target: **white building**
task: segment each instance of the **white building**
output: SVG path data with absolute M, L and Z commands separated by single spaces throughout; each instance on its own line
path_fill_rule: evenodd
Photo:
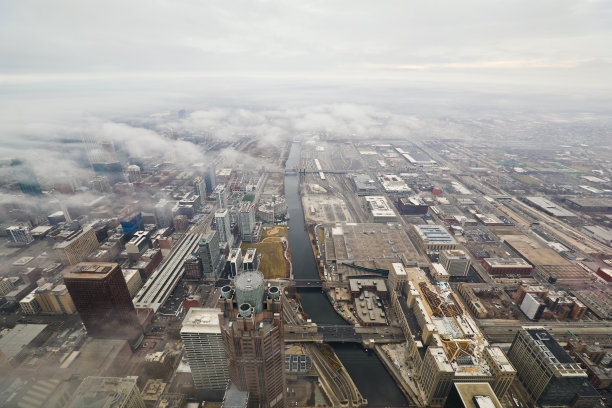
M 32 242 L 33 238 L 28 227 L 24 226 L 11 226 L 6 228 L 6 232 L 9 237 L 13 242 L 23 244 L 28 244 Z
M 238 219 L 240 231 L 243 241 L 248 242 L 258 242 L 261 232 L 261 224 L 257 224 L 255 220 L 255 205 L 251 202 L 245 201 L 240 204 Z
M 373 218 L 374 222 L 385 222 L 392 221 L 396 219 L 396 215 L 392 208 L 389 205 L 386 198 L 383 196 L 366 196 L 365 199 L 369 206 L 371 214 Z
M 222 396 L 228 381 L 227 359 L 225 353 L 218 318 L 219 310 L 215 308 L 190 308 L 185 318 L 180 332 L 196 389 L 200 392 L 218 393 Z
M 218 209 L 225 209 L 227 206 L 227 192 L 225 186 L 226 185 L 217 185 L 215 188 L 214 193 L 217 204 Z

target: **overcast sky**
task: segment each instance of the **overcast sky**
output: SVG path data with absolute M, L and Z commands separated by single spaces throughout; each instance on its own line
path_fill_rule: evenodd
M 168 109 L 237 104 L 354 103 L 427 105 L 423 101 L 444 106 L 476 103 L 484 107 L 531 103 L 535 109 L 541 104 L 540 99 L 520 100 L 524 94 L 537 94 L 547 104 L 560 109 L 609 110 L 612 79 L 612 1 L 605 0 L 419 1 L 289 1 L 145 0 L 67 1 L 0 0 L 0 120 L 21 125 L 45 117 L 78 117 L 83 114 L 112 115 Z

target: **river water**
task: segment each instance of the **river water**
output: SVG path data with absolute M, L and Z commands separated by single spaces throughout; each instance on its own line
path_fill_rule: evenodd
M 384 366 L 373 352 L 366 352 L 360 345 L 352 343 L 332 343 L 331 345 L 351 376 L 360 391 L 371 406 L 401 406 L 406 405 L 407 401 Z M 299 192 L 299 175 L 285 175 L 285 195 L 290 217 L 289 224 L 289 242 L 291 250 L 294 279 L 319 279 L 317 268 L 309 237 L 305 227 L 304 213 Z M 319 290 L 305 289 L 299 291 L 302 307 L 312 321 L 318 324 L 347 324 L 334 310 L 326 295 Z M 291 170 L 300 164 L 301 143 L 293 143 L 286 165 L 286 169 Z

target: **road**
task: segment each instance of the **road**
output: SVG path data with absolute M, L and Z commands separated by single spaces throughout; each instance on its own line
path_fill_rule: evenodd
M 332 399 L 332 406 L 340 406 L 357 407 L 364 406 L 368 403 L 362 396 L 345 368 L 337 361 L 340 366 L 337 368 L 333 366 L 331 361 L 323 354 L 317 345 L 311 344 L 305 344 L 304 346 L 320 376 L 321 383 L 328 392 L 328 396 Z
M 570 337 L 568 330 L 579 338 L 586 339 L 599 342 L 602 346 L 607 345 L 612 346 L 612 322 L 594 321 L 564 322 L 552 321 L 554 322 L 532 322 L 512 321 L 492 319 L 480 319 L 477 324 L 491 342 L 511 343 L 514 338 L 516 332 L 523 326 L 540 326 L 546 328 L 559 342 L 566 342 Z

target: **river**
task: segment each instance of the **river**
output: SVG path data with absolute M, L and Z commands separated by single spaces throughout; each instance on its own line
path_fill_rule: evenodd
M 372 352 L 366 352 L 361 346 L 351 343 L 332 343 L 331 345 L 351 376 L 360 391 L 371 406 L 405 406 L 407 401 L 377 356 Z M 290 175 L 285 175 L 285 195 L 290 217 L 289 222 L 289 242 L 291 250 L 294 278 L 299 279 L 319 279 L 316 263 L 310 242 L 309 236 L 305 228 L 304 212 L 299 191 L 299 175 Z M 299 291 L 302 307 L 312 321 L 318 324 L 347 324 L 334 310 L 326 295 L 319 290 L 305 289 Z M 286 165 L 286 169 L 290 170 L 296 168 L 300 163 L 301 144 L 296 142 L 292 145 Z

